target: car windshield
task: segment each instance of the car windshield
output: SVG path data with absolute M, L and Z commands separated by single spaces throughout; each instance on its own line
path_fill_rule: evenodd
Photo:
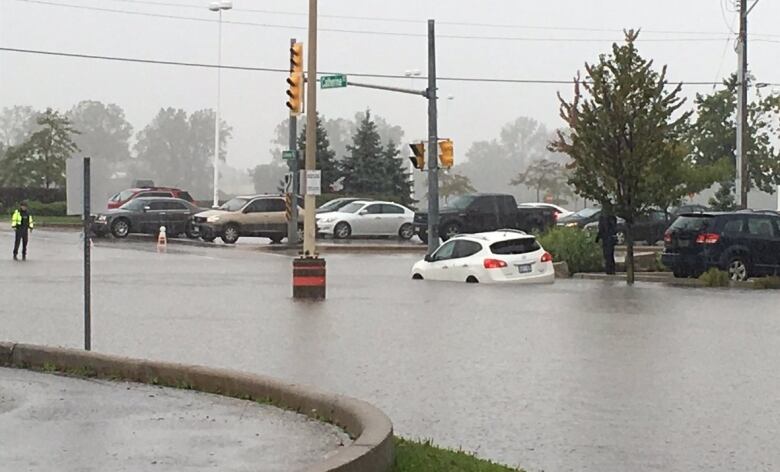
M 674 221 L 674 222 L 669 229 L 683 231 L 701 231 L 707 227 L 712 218 L 708 216 L 681 216 Z
M 460 210 L 463 210 L 469 207 L 470 204 L 475 200 L 475 196 L 471 195 L 464 195 L 456 197 L 453 200 L 447 204 L 448 207 Z
M 328 202 L 323 205 L 318 209 L 323 210 L 328 210 L 333 211 L 348 204 L 349 202 L 348 200 L 340 199 L 336 199 Z
M 116 195 L 114 201 L 125 201 L 132 197 L 136 192 L 135 190 L 125 190 Z
M 355 213 L 361 209 L 365 204 L 366 203 L 354 202 L 346 205 L 342 207 L 338 210 L 339 212 L 348 213 Z
M 533 252 L 541 248 L 534 238 L 520 238 L 496 242 L 490 246 L 491 252 L 494 254 L 502 255 L 523 254 Z
M 219 209 L 221 210 L 233 212 L 241 210 L 246 204 L 249 200 L 242 198 L 233 198 L 227 202 L 222 205 Z
M 140 211 L 147 202 L 144 200 L 139 199 L 135 199 L 126 203 L 120 207 L 125 210 L 136 211 Z
M 571 216 L 577 217 L 584 218 L 590 218 L 602 210 L 599 208 L 585 208 L 583 209 L 578 211 Z

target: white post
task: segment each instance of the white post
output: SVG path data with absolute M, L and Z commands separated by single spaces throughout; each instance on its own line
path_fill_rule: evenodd
M 217 82 L 217 98 L 215 124 L 215 142 L 214 146 L 213 173 L 213 208 L 219 207 L 218 182 L 219 184 L 219 165 L 220 143 L 220 124 L 221 116 L 220 112 L 221 102 L 221 77 L 222 37 L 222 9 L 220 8 L 218 12 L 219 16 L 218 27 L 219 31 L 218 36 L 218 59 Z

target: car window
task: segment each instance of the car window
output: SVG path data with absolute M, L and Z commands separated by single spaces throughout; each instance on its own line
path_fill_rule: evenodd
M 190 209 L 183 203 L 174 201 L 167 201 L 169 202 L 165 202 L 165 208 L 171 210 L 182 211 L 186 211 Z
M 153 202 L 149 203 L 150 210 L 155 211 L 165 210 L 166 208 L 167 202 L 159 201 L 151 201 Z
M 146 192 L 139 194 L 139 197 L 172 197 L 172 196 L 171 192 Z
M 436 261 L 447 260 L 453 258 L 453 255 L 456 241 L 449 241 L 444 244 L 435 252 L 433 256 L 433 260 Z
M 130 201 L 124 204 L 119 208 L 121 208 L 125 210 L 135 211 L 139 211 L 143 209 L 144 205 L 148 202 L 141 200 L 130 200 Z
M 248 200 L 243 198 L 233 198 L 218 208 L 222 210 L 233 212 L 238 211 L 246 205 Z
M 118 201 L 125 201 L 131 198 L 135 193 L 135 191 L 131 190 L 125 190 L 118 194 L 118 198 L 117 196 Z
M 368 205 L 364 210 L 366 213 L 371 214 L 381 214 L 382 212 L 382 207 L 383 205 L 378 204 L 374 204 L 372 205 Z
M 268 199 L 257 199 L 253 201 L 245 208 L 244 213 L 260 213 L 269 211 Z
M 188 201 L 193 201 L 193 199 L 189 193 L 185 191 L 183 192 L 179 192 L 179 196 L 178 198 Z
M 484 197 L 476 200 L 473 204 L 469 206 L 469 210 L 482 212 L 489 213 L 495 213 L 496 211 L 495 202 L 496 204 L 496 199 L 488 197 Z
M 748 219 L 747 225 L 749 234 L 756 236 L 768 238 L 774 237 L 774 231 L 772 219 L 765 217 L 752 217 Z
M 665 221 L 666 219 L 666 213 L 661 211 L 655 211 L 651 213 L 651 219 L 655 221 Z
M 743 232 L 743 219 L 741 218 L 729 219 L 724 225 L 722 232 L 725 234 L 737 234 Z
M 383 204 L 382 207 L 382 213 L 387 214 L 402 214 L 404 213 L 404 209 L 399 206 L 395 205 L 387 204 Z
M 498 255 L 523 254 L 533 252 L 542 248 L 534 238 L 518 238 L 509 240 L 501 241 L 494 243 L 490 246 L 491 252 Z
M 502 197 L 498 199 L 499 204 L 500 212 L 506 214 L 515 212 L 516 206 L 514 199 L 510 196 L 505 196 L 507 197 Z
M 271 212 L 279 212 L 286 211 L 286 201 L 281 199 L 268 199 L 266 205 L 266 211 Z
M 356 202 L 352 202 L 342 207 L 338 210 L 339 212 L 348 213 L 357 213 L 360 209 L 364 207 L 365 203 Z
M 574 212 L 574 216 L 585 219 L 592 217 L 599 213 L 602 210 L 599 208 L 585 208 L 579 211 L 575 213 Z
M 711 217 L 703 216 L 681 216 L 674 221 L 670 228 L 670 229 L 682 231 L 700 231 L 708 227 L 712 219 Z
M 482 246 L 478 243 L 473 241 L 463 240 L 456 240 L 455 243 L 455 247 L 453 253 L 453 258 L 459 258 L 468 257 L 474 255 L 482 250 Z

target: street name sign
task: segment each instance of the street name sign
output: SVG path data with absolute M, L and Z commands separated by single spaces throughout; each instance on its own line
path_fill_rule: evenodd
M 324 76 L 320 78 L 321 89 L 340 88 L 347 86 L 347 76 L 344 74 L 338 74 L 336 75 Z

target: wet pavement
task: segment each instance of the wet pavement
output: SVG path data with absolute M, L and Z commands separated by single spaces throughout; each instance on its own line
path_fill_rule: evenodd
M 328 456 L 349 440 L 347 435 L 333 426 L 311 420 L 301 415 L 266 405 L 203 393 L 122 382 L 74 378 L 0 367 L 0 472 L 32 471 L 174 471 L 218 470 L 231 471 L 282 471 L 299 470 Z
M 232 250 L 169 246 L 167 254 L 157 254 L 152 243 L 97 244 L 94 254 L 93 349 L 101 352 L 254 371 L 355 396 L 375 404 L 391 417 L 398 434 L 471 450 L 482 456 L 535 471 L 771 471 L 780 469 L 780 370 L 780 296 L 777 292 L 675 288 L 649 283 L 630 288 L 619 282 L 564 280 L 550 286 L 510 287 L 420 282 L 408 278 L 416 254 L 334 255 L 328 256 L 328 300 L 318 305 L 291 301 L 291 259 L 281 254 L 266 254 L 238 247 Z M 78 347 L 82 345 L 81 264 L 78 235 L 38 232 L 31 244 L 31 260 L 21 264 L 0 258 L 0 300 L 15 300 L 0 306 L 0 339 Z M 11 244 L 10 233 L 0 233 L 0 248 Z

